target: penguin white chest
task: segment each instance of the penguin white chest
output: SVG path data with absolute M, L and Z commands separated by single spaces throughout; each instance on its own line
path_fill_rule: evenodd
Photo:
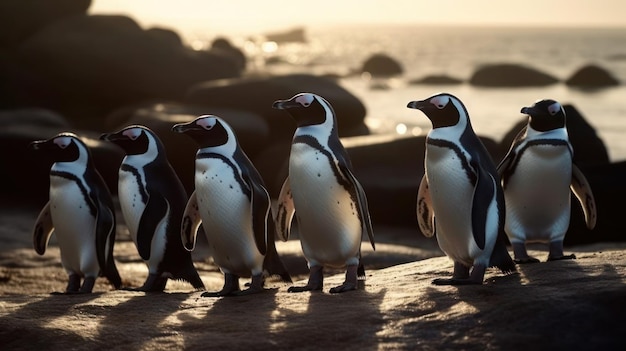
M 118 184 L 118 196 L 122 212 L 131 236 L 135 243 L 137 243 L 137 233 L 140 220 L 145 209 L 148 197 L 145 187 L 145 176 L 142 169 L 133 168 L 134 171 L 120 169 Z
M 425 160 L 426 175 L 428 179 L 436 225 L 437 239 L 440 247 L 448 256 L 453 257 L 461 261 L 470 262 L 478 248 L 475 243 L 472 231 L 472 207 L 474 192 L 474 184 L 472 184 L 464 167 L 467 167 L 467 161 L 450 148 L 427 145 L 427 150 Z
M 522 154 L 516 167 L 508 179 L 504 189 L 507 213 L 505 227 L 508 233 L 527 241 L 550 239 L 550 235 L 563 235 L 569 226 L 571 199 L 570 191 L 571 175 L 571 155 L 565 146 L 540 145 L 527 148 Z
M 361 228 L 356 197 L 346 188 L 350 183 L 341 178 L 333 159 L 323 152 L 303 143 L 297 143 L 292 146 L 289 164 L 289 177 L 303 250 L 307 259 L 322 262 L 331 265 L 341 265 L 346 264 L 346 260 L 357 255 L 360 247 L 361 235 Z
M 74 272 L 81 273 L 92 276 L 98 275 L 99 267 L 96 259 L 95 244 L 95 214 L 91 214 L 91 209 L 88 203 L 88 196 L 76 182 L 63 177 L 54 176 L 50 177 L 50 198 L 51 214 L 61 254 L 62 263 L 65 268 Z
M 252 210 L 249 190 L 246 185 L 242 182 L 237 169 L 219 158 L 207 158 L 196 161 L 195 185 L 198 204 L 209 245 L 209 250 L 216 264 L 226 271 L 239 275 L 254 270 L 257 275 L 262 268 L 263 257 L 257 249 L 252 228 Z

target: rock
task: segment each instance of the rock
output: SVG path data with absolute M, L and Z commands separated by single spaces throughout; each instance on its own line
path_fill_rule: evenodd
M 303 43 L 307 42 L 305 29 L 299 27 L 288 30 L 279 32 L 272 32 L 264 35 L 266 41 L 273 41 L 277 43 Z
M 238 64 L 239 69 L 244 72 L 247 64 L 247 58 L 242 50 L 232 45 L 228 39 L 221 37 L 218 38 L 214 39 L 211 45 L 211 49 L 214 51 L 222 51 L 227 55 L 231 56 L 234 61 Z
M 361 72 L 365 72 L 369 73 L 373 77 L 390 76 L 401 75 L 404 70 L 402 66 L 398 61 L 391 57 L 382 53 L 374 54 L 365 60 L 361 68 Z
M 0 47 L 13 48 L 17 46 L 24 40 L 55 21 L 68 17 L 76 15 L 82 15 L 86 14 L 88 9 L 91 4 L 91 0 L 2 0 L 0 3 Z
M 448 85 L 459 84 L 464 83 L 462 79 L 452 77 L 444 75 L 430 75 L 422 78 L 416 79 L 409 81 L 409 84 L 416 85 L 422 84 L 429 85 Z
M 580 166 L 601 164 L 605 164 L 609 162 L 609 158 L 608 151 L 604 143 L 598 136 L 594 128 L 586 120 L 586 119 L 573 105 L 564 103 L 563 107 L 566 113 L 566 122 L 569 138 L 574 150 L 574 162 Z M 517 133 L 527 124 L 527 118 L 524 118 L 507 132 L 500 143 L 502 152 L 507 153 Z
M 606 87 L 619 85 L 620 83 L 610 72 L 596 65 L 587 65 L 577 70 L 570 78 L 565 81 L 565 85 L 576 87 Z
M 166 28 L 155 27 L 145 30 L 146 34 L 163 43 L 164 44 L 169 45 L 173 47 L 179 46 L 183 46 L 183 42 L 179 34 L 172 30 Z
M 556 83 L 559 80 L 552 76 L 532 68 L 517 64 L 489 64 L 482 67 L 475 71 L 469 80 L 470 84 L 477 86 L 519 87 L 526 86 L 544 86 Z
M 92 16 L 79 15 L 56 21 L 29 38 L 19 48 L 19 57 L 33 72 L 46 79 L 60 97 L 54 104 L 46 107 L 59 111 L 78 127 L 89 129 L 101 129 L 103 117 L 117 107 L 148 99 L 180 100 L 191 85 L 202 81 L 239 76 L 241 72 L 231 57 L 211 51 L 195 51 L 171 40 L 171 36 L 144 31 L 132 19 L 122 16 Z
M 32 141 L 47 139 L 61 132 L 70 131 L 90 140 L 88 144 L 93 154 L 95 166 L 107 181 L 107 187 L 117 186 L 116 182 L 111 181 L 113 176 L 117 177 L 117 168 L 122 159 L 122 155 L 117 148 L 103 143 L 98 140 L 99 133 L 76 130 L 61 116 L 53 112 L 41 109 L 26 109 L 22 110 L 12 110 L 0 112 L 0 121 L 3 125 L 0 131 L 0 164 L 19 166 L 19 171 L 5 171 L 10 169 L 5 166 L 4 171 L 0 173 L 0 196 L 18 201 L 44 203 L 48 197 L 49 177 L 50 166 L 53 161 L 40 158 L 27 147 Z
M 195 106 L 173 103 L 154 102 L 125 107 L 116 111 L 108 117 L 108 131 L 116 131 L 133 124 L 138 124 L 146 126 L 154 131 L 159 137 L 163 143 L 167 152 L 167 156 L 189 194 L 194 190 L 194 183 L 195 157 L 198 148 L 197 144 L 189 137 L 176 133 L 171 130 L 174 124 L 188 122 L 201 115 L 210 114 L 216 115 L 222 118 L 231 125 L 243 150 L 251 158 L 264 149 L 267 145 L 270 131 L 266 122 L 259 116 L 253 113 L 233 108 Z M 112 181 L 116 182 L 117 174 Z
M 267 77 L 247 77 L 199 83 L 188 90 L 185 101 L 190 104 L 237 109 L 252 112 L 263 117 L 270 127 L 271 140 L 291 139 L 296 126 L 292 118 L 284 111 L 273 109 L 272 105 L 274 101 L 281 99 L 287 99 L 300 92 L 310 92 L 318 94 L 326 99 L 332 104 L 338 119 L 340 136 L 351 136 L 366 132 L 364 120 L 366 112 L 365 107 L 359 99 L 336 82 L 326 78 L 305 74 L 290 74 L 286 75 Z

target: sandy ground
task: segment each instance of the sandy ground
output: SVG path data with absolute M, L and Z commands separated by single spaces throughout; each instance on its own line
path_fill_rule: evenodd
M 45 256 L 38 256 L 31 247 L 30 229 L 38 213 L 20 208 L 5 209 L 0 214 L 0 343 L 2 349 L 92 350 L 97 349 L 129 350 L 178 349 L 204 350 L 217 349 L 298 349 L 337 349 L 512 350 L 531 349 L 622 350 L 626 343 L 623 331 L 626 326 L 626 244 L 600 244 L 566 249 L 577 254 L 576 260 L 519 266 L 518 273 L 506 276 L 494 269 L 489 269 L 483 286 L 443 287 L 431 285 L 432 278 L 450 276 L 453 263 L 439 252 L 434 241 L 417 236 L 410 228 L 376 228 L 378 249 L 374 253 L 368 243 L 363 243 L 363 256 L 368 276 L 360 290 L 336 295 L 329 294 L 328 289 L 343 280 L 343 271 L 327 272 L 324 292 L 287 293 L 288 284 L 272 280 L 266 283 L 267 292 L 253 296 L 221 298 L 203 298 L 186 283 L 169 281 L 165 293 L 149 293 L 115 290 L 102 278 L 98 279 L 93 293 L 84 295 L 54 295 L 49 293 L 64 290 L 67 278 L 61 267 L 58 249 L 52 240 Z M 121 224 L 115 252 L 118 268 L 126 285 L 138 286 L 148 272 Z M 307 270 L 297 239 L 278 243 L 277 247 L 295 280 L 306 280 Z M 208 290 L 218 290 L 223 283 L 222 275 L 212 263 L 201 243 L 193 258 Z M 532 250 L 533 254 L 545 261 L 547 253 L 543 250 Z

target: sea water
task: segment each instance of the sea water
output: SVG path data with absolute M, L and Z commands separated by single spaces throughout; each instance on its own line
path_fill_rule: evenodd
M 612 161 L 626 160 L 626 28 L 546 28 L 405 26 L 362 26 L 307 27 L 307 42 L 271 45 L 246 38 L 234 43 L 244 48 L 251 59 L 251 69 L 276 73 L 306 72 L 314 74 L 330 74 L 342 76 L 337 82 L 363 101 L 367 109 L 366 123 L 374 134 L 426 134 L 430 128 L 430 121 L 418 111 L 405 108 L 408 101 L 425 98 L 439 92 L 448 92 L 457 96 L 465 103 L 477 134 L 491 137 L 499 141 L 509 129 L 524 117 L 520 112 L 521 107 L 530 105 L 536 100 L 549 98 L 574 105 L 594 128 L 607 147 Z M 551 75 L 564 82 L 583 66 L 593 64 L 604 68 L 622 83 L 618 86 L 592 90 L 584 90 L 559 83 L 543 87 L 505 88 L 488 88 L 472 86 L 467 81 L 482 64 L 508 63 L 525 65 Z M 383 53 L 397 60 L 405 70 L 400 77 L 385 83 L 385 89 L 373 89 L 372 81 L 351 73 L 357 71 L 366 59 L 376 53 Z M 463 80 L 463 84 L 445 85 L 410 84 L 411 80 L 422 78 L 430 75 L 443 75 Z

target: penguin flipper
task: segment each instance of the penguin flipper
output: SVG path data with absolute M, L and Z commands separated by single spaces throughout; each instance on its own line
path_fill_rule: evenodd
M 372 225 L 371 222 L 366 195 L 361 185 L 348 167 L 344 165 L 339 166 L 343 172 L 351 183 L 356 191 L 357 197 L 357 203 L 358 209 L 361 219 L 363 228 L 367 233 L 371 244 L 373 249 L 375 250 L 375 243 Z
M 152 240 L 155 232 L 159 224 L 163 219 L 169 209 L 169 205 L 164 197 L 159 192 L 150 192 L 148 201 L 140 219 L 138 228 L 137 239 L 137 245 L 138 251 L 142 259 L 146 260 L 150 259 Z
M 195 190 L 190 197 L 188 201 L 182 218 L 181 227 L 181 238 L 185 249 L 192 252 L 195 246 L 197 233 L 202 221 L 197 201 L 197 196 Z
M 427 176 L 424 174 L 420 183 L 417 199 L 417 217 L 419 228 L 423 235 L 430 238 L 435 235 L 435 215 L 432 207 L 432 203 Z
M 496 201 L 497 183 L 493 176 L 477 164 L 474 168 L 478 170 L 472 205 L 472 212 L 471 216 L 472 222 L 472 230 L 475 242 L 482 251 L 485 248 L 487 232 L 486 233 L 489 209 L 491 205 L 492 201 Z
M 35 251 L 40 255 L 44 255 L 50 238 L 54 230 L 54 226 L 52 220 L 50 209 L 50 202 L 48 202 L 43 208 L 40 212 L 36 221 L 33 231 L 33 243 Z
M 251 201 L 252 223 L 252 227 L 257 248 L 262 255 L 266 255 L 269 240 L 274 240 L 274 232 L 270 233 L 269 230 L 268 222 L 274 220 L 270 214 L 271 208 L 271 202 L 270 197 L 265 188 L 258 183 L 248 178 L 245 179 L 251 189 Z
M 289 239 L 292 220 L 295 212 L 295 206 L 294 204 L 290 186 L 289 177 L 287 177 L 282 185 L 278 200 L 277 219 L 276 217 L 277 228 L 277 232 L 279 236 L 282 241 L 286 241 Z
M 116 233 L 116 227 L 115 216 L 113 210 L 103 203 L 99 201 L 97 203 L 97 211 L 95 232 L 96 240 L 96 252 L 102 275 L 103 275 L 117 288 L 121 288 L 121 278 L 117 269 L 113 256 L 113 251 Z
M 597 219 L 597 212 L 595 200 L 590 186 L 586 178 L 579 168 L 574 164 L 572 164 L 572 176 L 570 188 L 582 206 L 586 224 L 589 230 L 595 227 Z

